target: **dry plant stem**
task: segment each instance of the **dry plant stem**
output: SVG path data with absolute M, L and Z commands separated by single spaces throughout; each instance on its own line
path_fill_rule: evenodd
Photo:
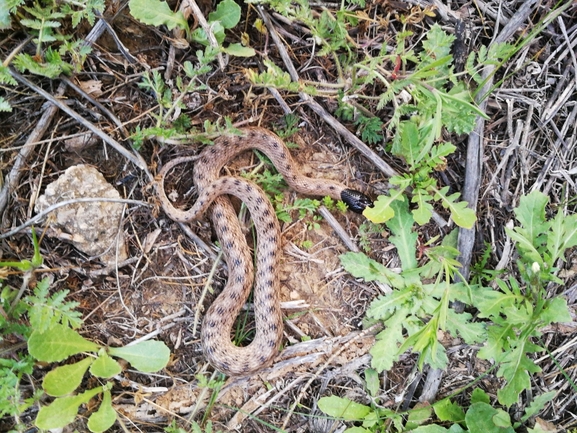
M 16 157 L 15 161 L 10 172 L 7 176 L 4 184 L 0 193 L 0 213 L 5 209 L 10 195 L 17 187 L 21 177 L 24 172 L 24 167 L 29 156 L 36 144 L 42 137 L 50 125 L 53 118 L 57 111 L 57 107 L 53 105 L 49 105 L 25 143 Z M 62 96 L 67 86 L 61 83 L 56 92 L 58 98 Z
M 102 139 L 136 166 L 145 172 L 150 181 L 152 181 L 153 177 L 147 167 L 146 163 L 140 155 L 136 153 L 132 153 L 126 149 L 119 143 L 96 126 L 81 116 L 58 99 L 34 84 L 17 72 L 12 69 L 8 69 L 11 76 L 34 91 L 42 96 Z
M 285 429 L 295 409 L 305 395 L 313 381 L 333 362 L 333 360 L 349 347 L 357 340 L 362 338 L 368 334 L 374 332 L 379 332 L 382 328 L 382 324 L 378 323 L 364 330 L 357 335 L 342 346 L 327 359 L 327 360 L 317 371 L 301 389 L 299 394 L 293 403 L 282 425 L 281 429 Z
M 349 235 L 338 222 L 325 206 L 320 206 L 319 212 L 324 219 L 331 227 L 350 251 L 356 252 L 360 251 L 357 245 L 354 243 Z
M 205 32 L 207 36 L 209 42 L 212 48 L 218 49 L 219 45 L 213 32 L 211 27 L 207 21 L 195 0 L 184 0 L 181 5 L 179 10 L 180 10 L 186 19 L 189 17 L 191 12 L 192 12 Z M 227 65 L 221 52 L 217 56 L 220 69 L 224 70 Z
M 465 179 L 462 195 L 463 200 L 468 202 L 470 208 L 476 210 L 482 176 L 482 160 L 485 119 L 479 116 L 473 131 L 469 136 L 467 151 L 467 155 Z M 537 5 L 537 0 L 527 0 L 518 10 L 498 36 L 494 39 L 493 43 L 499 43 L 507 41 L 521 26 L 534 11 Z M 458 239 L 459 260 L 462 266 L 461 273 L 464 279 L 468 280 L 473 249 L 475 242 L 475 227 L 471 229 L 460 229 Z M 477 102 L 480 110 L 485 111 L 487 103 L 486 95 L 490 90 L 493 84 L 493 73 L 495 69 L 495 65 L 487 65 L 483 71 L 482 76 L 486 83 L 478 93 L 478 98 Z

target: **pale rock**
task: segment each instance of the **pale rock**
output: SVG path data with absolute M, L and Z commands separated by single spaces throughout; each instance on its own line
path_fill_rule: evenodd
M 80 202 L 61 207 L 51 212 L 47 218 L 49 226 L 48 234 L 70 242 L 79 250 L 92 257 L 97 257 L 108 267 L 127 259 L 127 249 L 123 231 L 120 227 L 120 221 L 122 216 L 123 204 L 110 202 L 96 201 L 92 202 Z M 103 175 L 90 165 L 80 165 L 69 167 L 58 179 L 47 186 L 44 194 L 38 198 L 35 208 L 36 212 L 40 212 L 49 207 L 59 202 L 81 198 L 121 198 L 117 190 L 104 179 Z

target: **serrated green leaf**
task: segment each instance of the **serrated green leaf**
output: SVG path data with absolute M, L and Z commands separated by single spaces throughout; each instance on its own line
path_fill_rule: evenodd
M 4 98 L 1 95 L 0 98 L 0 112 L 12 112 L 12 108 L 8 101 Z
M 214 22 L 219 21 L 222 25 L 224 29 L 231 29 L 235 27 L 240 20 L 241 12 L 241 7 L 232 0 L 222 0 L 217 6 L 216 10 L 210 13 L 208 17 L 209 22 Z
M 113 356 L 122 358 L 131 363 L 133 367 L 143 372 L 155 372 L 164 368 L 168 363 L 170 356 L 170 351 L 166 345 L 160 341 L 148 340 L 130 346 L 126 346 L 118 348 L 109 348 L 109 353 Z
M 431 197 L 426 191 L 419 188 L 416 188 L 413 192 L 413 196 L 411 200 L 416 206 L 413 212 L 413 216 L 418 225 L 422 225 L 427 224 L 431 219 L 433 210 L 433 206 L 429 202 L 431 199 Z
M 435 192 L 435 200 L 441 200 L 442 205 L 450 211 L 453 220 L 458 226 L 469 229 L 472 227 L 476 220 L 475 211 L 467 207 L 469 205 L 465 202 L 456 202 L 460 195 L 459 193 L 455 193 L 448 196 L 446 195 L 449 189 L 448 185 L 440 190 L 433 188 Z
M 89 417 L 87 425 L 90 431 L 94 433 L 100 433 L 106 431 L 113 425 L 116 420 L 116 413 L 112 406 L 111 399 L 111 394 L 109 390 L 105 390 L 103 394 L 103 398 L 98 410 Z
M 86 351 L 91 352 L 97 352 L 100 346 L 82 337 L 75 331 L 67 327 L 60 325 L 56 325 L 41 333 L 34 330 L 29 338 L 28 345 L 29 353 L 35 358 L 40 361 L 49 362 L 58 362 L 63 360 L 72 355 Z
M 109 384 L 103 387 L 99 387 L 86 391 L 81 394 L 74 396 L 58 398 L 53 401 L 50 405 L 41 407 L 35 420 L 35 424 L 38 428 L 47 430 L 61 428 L 71 423 L 77 415 L 79 406 L 86 403 L 93 397 L 106 389 L 109 389 Z
M 71 393 L 80 386 L 83 377 L 87 370 L 94 360 L 93 358 L 89 357 L 73 364 L 60 366 L 51 371 L 45 376 L 42 386 L 46 393 L 51 396 L 58 397 L 66 395 Z
M 322 397 L 318 402 L 319 409 L 324 413 L 332 417 L 339 418 L 349 421 L 358 421 L 362 419 L 371 412 L 371 407 L 357 403 L 356 403 L 348 399 L 335 396 L 331 396 L 327 397 Z
M 572 318 L 567 305 L 566 299 L 560 297 L 556 297 L 551 299 L 547 301 L 544 307 L 539 316 L 539 320 L 543 322 L 543 327 L 552 323 L 568 323 L 572 322 Z
M 389 239 L 395 246 L 401 262 L 403 271 L 417 268 L 416 251 L 416 242 L 418 237 L 417 233 L 412 231 L 414 220 L 408 208 L 407 200 L 396 200 L 391 203 L 391 207 L 394 213 L 394 217 L 385 223 L 393 234 Z
M 130 12 L 134 18 L 144 23 L 144 24 L 156 26 L 166 25 L 169 30 L 171 30 L 178 26 L 180 29 L 188 30 L 188 24 L 181 12 L 173 12 L 165 1 L 155 0 L 129 0 L 129 6 Z
M 339 256 L 341 263 L 345 270 L 355 277 L 358 278 L 362 278 L 366 281 L 379 281 L 383 283 L 388 284 L 396 288 L 403 288 L 405 283 L 403 278 L 399 275 L 393 272 L 381 264 L 371 259 L 363 253 L 356 253 L 350 252 Z
M 456 403 L 447 398 L 446 398 L 432 405 L 436 415 L 441 421 L 449 421 L 457 423 L 462 423 L 465 419 L 465 413 L 459 404 Z
M 545 214 L 545 208 L 548 202 L 548 197 L 544 194 L 538 191 L 534 191 L 529 194 L 520 198 L 519 205 L 514 210 L 517 219 L 522 226 L 529 242 L 536 247 L 542 243 L 542 235 L 548 231 L 550 224 L 546 221 Z
M 531 403 L 525 410 L 524 414 L 521 418 L 521 422 L 525 422 L 530 418 L 536 415 L 544 408 L 546 404 L 554 398 L 557 393 L 556 391 L 551 391 L 546 393 L 536 396 Z
M 471 322 L 472 316 L 466 312 L 458 314 L 454 310 L 450 309 L 447 312 L 446 330 L 450 332 L 454 336 L 458 335 L 468 344 L 475 344 L 484 341 L 486 337 L 486 332 L 485 323 Z
M 99 355 L 92 365 L 90 370 L 93 375 L 97 377 L 106 378 L 110 378 L 120 373 L 122 370 L 121 366 L 102 349 L 99 351 Z

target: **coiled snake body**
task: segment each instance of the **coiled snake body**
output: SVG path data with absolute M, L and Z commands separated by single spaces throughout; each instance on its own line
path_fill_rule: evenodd
M 201 340 L 206 358 L 217 370 L 230 375 L 242 375 L 249 374 L 267 365 L 277 353 L 282 339 L 283 323 L 280 307 L 278 274 L 281 246 L 281 231 L 274 209 L 264 193 L 258 186 L 242 178 L 232 176 L 220 177 L 222 167 L 236 155 L 248 149 L 258 149 L 268 156 L 291 188 L 306 195 L 327 196 L 345 201 L 353 211 L 360 212 L 373 203 L 360 192 L 348 189 L 342 184 L 328 180 L 308 178 L 301 174 L 282 140 L 270 131 L 260 128 L 243 128 L 241 136 L 223 136 L 217 139 L 214 145 L 203 150 L 195 164 L 193 177 L 199 196 L 193 207 L 185 211 L 174 208 L 166 196 L 163 186 L 165 174 L 175 165 L 194 159 L 190 157 L 177 158 L 169 162 L 160 172 L 158 193 L 161 204 L 168 216 L 175 221 L 186 222 L 200 218 L 212 203 L 211 216 L 215 231 L 225 255 L 228 269 L 228 281 L 223 291 L 206 312 L 201 333 Z M 237 347 L 231 342 L 230 333 L 235 320 L 247 298 L 255 280 L 254 289 L 254 309 L 256 328 L 254 340 L 247 347 Z M 257 231 L 256 262 L 257 273 L 255 277 L 251 253 L 233 207 L 227 195 L 235 195 L 247 205 Z

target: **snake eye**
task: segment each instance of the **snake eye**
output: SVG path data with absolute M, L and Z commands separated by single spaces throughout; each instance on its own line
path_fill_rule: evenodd
M 341 199 L 353 212 L 361 214 L 366 207 L 372 207 L 375 205 L 370 198 L 364 194 L 358 191 L 350 189 L 344 189 L 341 193 Z

